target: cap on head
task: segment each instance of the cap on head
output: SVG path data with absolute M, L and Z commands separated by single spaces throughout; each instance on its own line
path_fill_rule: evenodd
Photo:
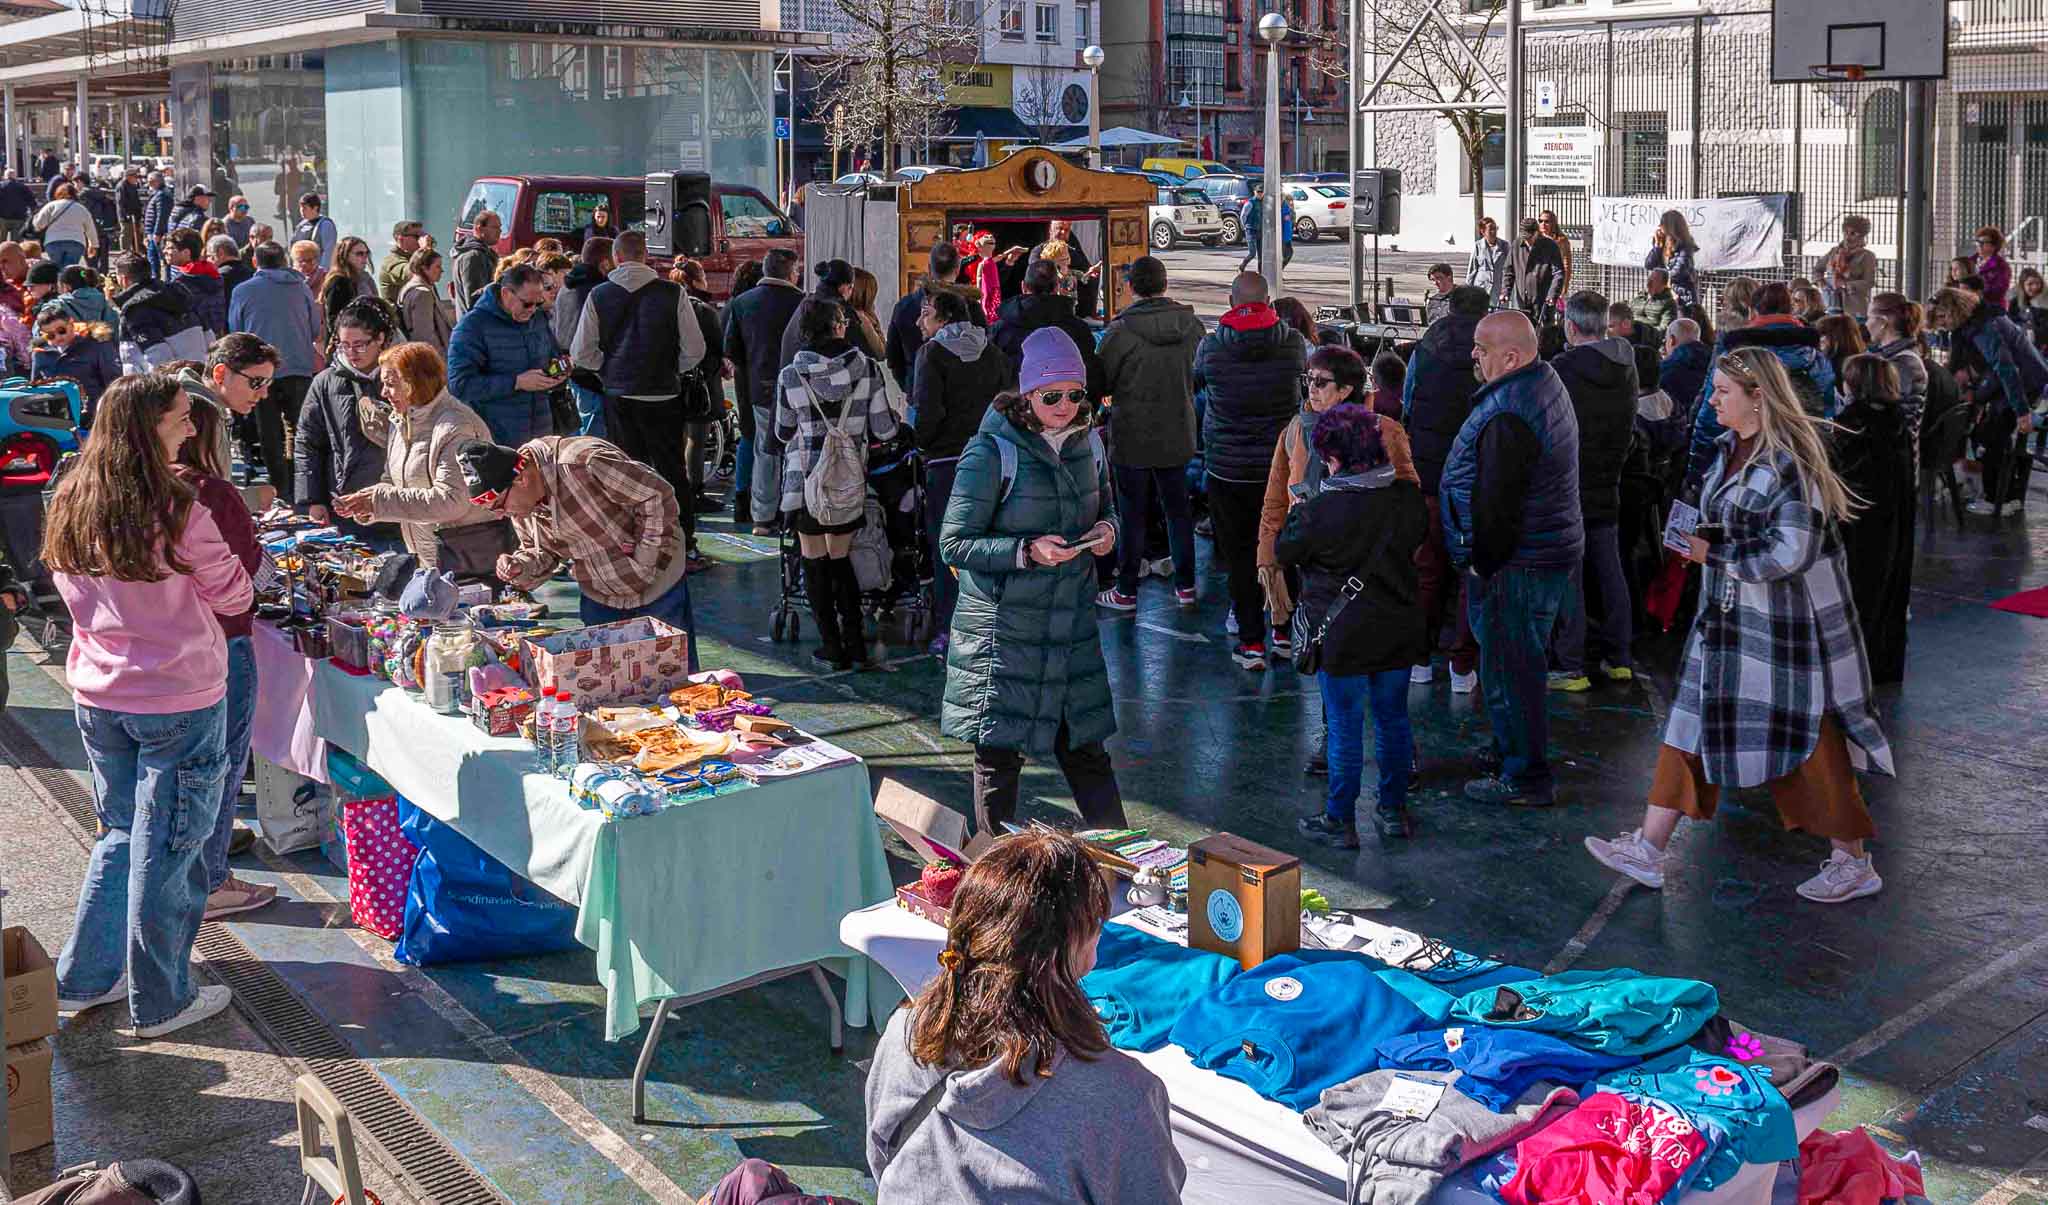
M 517 476 L 520 454 L 517 450 L 483 441 L 473 441 L 458 449 L 457 458 L 471 502 L 477 506 L 492 507 L 510 490 Z

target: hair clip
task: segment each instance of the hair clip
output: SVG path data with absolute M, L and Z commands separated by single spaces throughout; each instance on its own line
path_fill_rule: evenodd
M 965 961 L 965 957 L 959 949 L 949 946 L 940 952 L 938 959 L 941 966 L 948 971 L 957 972 L 961 969 Z

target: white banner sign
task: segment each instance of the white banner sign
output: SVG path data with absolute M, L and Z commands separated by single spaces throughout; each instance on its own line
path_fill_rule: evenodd
M 1765 196 L 1709 200 L 1679 200 L 1638 197 L 1593 197 L 1593 258 L 1596 263 L 1641 267 L 1652 245 L 1652 238 L 1664 211 L 1675 209 L 1684 215 L 1699 249 L 1694 265 L 1700 270 L 1774 268 L 1782 266 L 1787 194 L 1770 194 Z
M 1601 140 L 1590 126 L 1530 128 L 1527 132 L 1526 168 L 1528 184 L 1534 186 L 1558 186 L 1591 187 L 1594 181 L 1596 156 Z

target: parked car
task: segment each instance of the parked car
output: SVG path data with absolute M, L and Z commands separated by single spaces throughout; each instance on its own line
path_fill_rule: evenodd
M 1250 199 L 1251 181 L 1244 176 L 1230 175 L 1212 175 L 1188 181 L 1185 186 L 1203 192 L 1219 209 L 1224 228 L 1223 239 L 1225 243 L 1240 244 L 1244 242 L 1244 232 L 1240 214 L 1244 203 Z
M 498 213 L 504 221 L 504 235 L 496 246 L 502 255 L 545 236 L 559 237 L 572 252 L 580 248 L 582 232 L 595 208 L 608 205 L 615 225 L 621 229 L 644 228 L 646 183 L 642 177 L 566 176 L 488 176 L 475 180 L 457 216 L 456 235 L 470 235 L 472 219 L 486 208 Z M 729 292 L 732 275 L 741 263 L 758 259 L 778 246 L 802 253 L 802 232 L 766 195 L 749 186 L 714 182 L 712 186 L 717 212 L 712 251 L 701 259 L 712 295 L 723 299 Z
M 1297 244 L 1314 242 L 1324 233 L 1350 229 L 1350 188 L 1342 184 L 1282 184 L 1295 207 L 1294 240 Z
M 1283 176 L 1283 182 L 1292 183 L 1349 183 L 1349 177 L 1343 172 L 1317 172 L 1313 173 L 1291 173 Z
M 1230 171 L 1220 162 L 1195 158 L 1179 158 L 1156 157 L 1143 159 L 1141 166 L 1146 171 L 1157 171 L 1187 179 L 1194 179 L 1213 174 L 1226 174 Z
M 879 174 L 868 172 L 851 172 L 838 177 L 832 182 L 837 185 L 845 185 L 849 186 L 882 184 L 887 182 L 885 178 Z
M 1218 246 L 1223 240 L 1225 228 L 1222 216 L 1216 205 L 1201 191 L 1187 187 L 1159 189 L 1157 201 L 1149 210 L 1149 237 L 1151 246 L 1157 250 L 1167 250 L 1188 239 L 1197 240 L 1209 247 Z
M 907 165 L 896 168 L 891 174 L 890 179 L 907 182 L 915 182 L 929 175 L 938 173 L 957 172 L 963 169 L 949 165 Z
M 1104 170 L 1121 174 L 1134 174 L 1143 176 L 1156 185 L 1165 188 L 1178 187 L 1188 183 L 1184 178 L 1170 175 L 1161 172 L 1126 166 L 1108 166 Z

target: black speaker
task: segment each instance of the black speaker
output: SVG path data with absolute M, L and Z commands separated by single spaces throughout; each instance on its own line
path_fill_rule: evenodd
M 646 178 L 645 227 L 649 255 L 660 257 L 699 257 L 710 254 L 713 249 L 713 225 L 711 180 L 708 174 L 693 172 L 650 173 Z
M 1357 234 L 1387 235 L 1400 233 L 1401 174 L 1398 168 L 1366 168 L 1357 170 L 1354 175 L 1352 230 Z

